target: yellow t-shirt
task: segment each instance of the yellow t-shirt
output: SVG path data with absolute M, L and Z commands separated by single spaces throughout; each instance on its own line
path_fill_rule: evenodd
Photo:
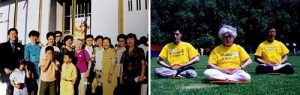
M 214 48 L 209 57 L 208 63 L 211 64 L 213 64 L 221 68 L 228 69 L 232 69 L 241 68 L 239 67 L 243 64 L 241 63 L 245 61 L 250 57 L 244 49 L 239 45 L 233 44 L 232 46 L 228 47 L 227 47 L 222 44 L 223 45 L 220 45 L 215 48 Z
M 181 42 L 177 45 L 173 44 L 175 43 L 170 43 L 164 46 L 159 55 L 159 57 L 160 57 L 167 60 L 170 64 L 170 66 L 172 66 L 176 64 L 180 65 L 185 64 L 190 61 L 190 60 L 198 55 L 199 55 L 198 51 L 190 44 L 186 42 Z
M 263 57 L 261 58 L 266 62 L 277 63 L 281 62 L 282 58 L 282 56 L 288 54 L 289 52 L 289 51 L 286 46 L 282 43 L 276 40 L 275 40 L 271 43 L 270 43 L 267 41 L 262 42 L 258 47 L 255 54 L 257 56 Z

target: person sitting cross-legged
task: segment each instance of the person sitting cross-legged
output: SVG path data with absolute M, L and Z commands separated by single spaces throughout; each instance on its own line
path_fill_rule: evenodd
M 276 30 L 274 27 L 270 27 L 268 28 L 267 29 L 267 34 L 266 41 L 262 42 L 258 47 L 255 54 L 255 61 L 260 64 L 256 67 L 256 73 L 259 74 L 267 74 L 265 73 L 274 74 L 281 74 L 279 73 L 288 74 L 292 74 L 294 73 L 294 69 L 292 67 L 290 63 L 287 63 L 288 56 L 286 55 L 290 52 L 289 51 L 285 45 L 283 43 L 276 40 L 275 39 L 276 34 Z
M 223 25 L 218 34 L 219 38 L 224 42 L 220 45 L 213 49 L 213 50 L 209 57 L 208 61 L 208 65 L 209 69 L 205 70 L 204 73 L 204 77 L 210 81 L 211 83 L 216 81 L 228 83 L 230 82 L 234 82 L 238 83 L 240 82 L 245 83 L 250 82 L 251 77 L 248 73 L 244 71 L 245 68 L 252 63 L 250 57 L 244 49 L 239 45 L 233 43 L 233 42 L 237 35 L 236 30 L 237 29 L 233 27 L 228 25 Z
M 192 65 L 196 63 L 200 60 L 198 51 L 190 44 L 186 42 L 182 42 L 181 39 L 182 33 L 178 30 L 177 29 L 174 33 L 174 42 L 168 44 L 164 46 L 159 55 L 159 57 L 157 63 L 163 67 L 156 68 L 155 70 L 155 74 L 160 77 L 187 77 L 192 78 L 197 76 L 197 74 Z M 169 65 L 164 62 L 164 60 L 167 60 L 169 63 Z

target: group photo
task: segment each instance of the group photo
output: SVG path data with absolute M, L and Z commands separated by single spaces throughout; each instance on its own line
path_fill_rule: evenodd
M 152 0 L 151 7 L 151 94 L 156 95 L 249 95 L 296 95 L 300 93 L 299 88 L 299 64 L 300 58 L 298 49 L 299 47 L 299 7 L 299 1 L 295 0 L 283 1 L 285 0 Z
M 128 3 L 127 0 L 30 0 L 0 0 L 0 80 L 0 95 L 149 95 L 148 84 L 149 75 L 148 72 L 149 37 L 148 14 L 149 10 L 148 1 L 145 1 L 137 3 L 138 7 L 128 6 L 128 4 L 137 4 L 133 2 Z

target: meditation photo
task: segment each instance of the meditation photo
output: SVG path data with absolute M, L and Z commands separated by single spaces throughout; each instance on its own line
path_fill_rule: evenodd
M 151 83 L 150 88 L 151 95 L 298 95 L 300 92 L 300 71 L 300 56 L 299 47 L 300 39 L 299 8 L 300 4 L 299 0 L 205 0 L 151 0 L 151 37 L 150 72 Z

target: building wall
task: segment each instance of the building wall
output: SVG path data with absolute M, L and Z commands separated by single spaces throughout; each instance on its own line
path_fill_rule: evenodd
M 22 44 L 28 43 L 29 41 L 28 33 L 32 30 L 37 30 L 38 28 L 38 4 L 39 4 L 38 0 L 19 0 L 18 6 L 18 10 L 17 23 L 16 28 L 18 29 L 19 33 L 18 32 L 19 41 L 23 43 Z M 3 13 L 2 17 L 0 17 L 0 21 L 6 21 L 8 22 L 0 23 L 0 42 L 4 42 L 8 40 L 7 35 L 7 30 L 13 27 L 14 23 L 14 19 L 15 3 L 13 0 L 5 0 L 7 1 L 2 1 L 0 4 L 0 13 Z
M 140 10 L 137 10 L 137 0 L 132 0 L 132 11 L 130 11 L 128 10 L 129 6 L 128 1 L 130 0 L 125 0 L 123 1 L 124 7 L 124 34 L 133 33 L 135 33 L 137 35 L 138 39 L 142 36 L 148 36 L 148 19 L 149 5 L 146 7 L 148 7 L 146 10 L 145 0 L 139 0 L 141 1 L 141 5 Z M 147 4 L 149 4 L 148 2 Z
M 118 1 L 120 0 L 92 0 L 92 24 L 91 29 L 94 36 L 98 35 L 107 36 L 111 38 L 112 42 L 112 44 L 116 44 L 117 42 L 117 35 L 119 34 L 118 27 Z M 128 11 L 128 0 L 123 0 L 124 22 L 124 29 L 123 33 L 126 34 L 132 33 L 136 34 L 139 39 L 142 36 L 148 36 L 148 21 L 149 5 L 147 11 L 145 8 L 145 0 L 140 0 L 141 2 L 141 10 L 137 10 L 136 7 L 136 0 L 132 0 L 132 11 Z
M 100 35 L 110 37 L 112 41 L 112 45 L 117 43 L 117 35 L 119 34 L 118 27 L 118 4 L 119 0 L 91 0 L 91 9 L 92 17 L 91 26 L 91 30 L 92 30 L 91 34 L 95 36 Z M 39 0 L 19 0 L 17 29 L 19 30 L 19 40 L 21 40 L 23 44 L 29 43 L 29 39 L 28 34 L 31 30 L 38 30 L 39 6 Z M 142 36 L 147 36 L 148 30 L 148 17 L 149 7 L 146 11 L 145 6 L 145 0 L 141 0 L 141 10 L 136 10 L 136 0 L 132 0 L 132 7 L 133 11 L 128 11 L 128 0 L 123 0 L 124 8 L 123 7 L 124 13 L 124 34 L 132 33 L 136 34 L 138 38 Z M 40 41 L 45 44 L 47 40 L 46 39 L 46 35 L 48 31 L 62 30 L 62 26 L 61 22 L 62 18 L 62 5 L 56 2 L 56 0 L 43 0 L 42 5 L 42 15 L 41 22 Z M 0 42 L 4 42 L 7 41 L 7 30 L 13 27 L 15 2 L 12 0 L 7 0 L 0 3 L 0 19 Z
M 10 1 L 1 1 L 0 6 L 0 36 L 1 36 L 0 38 L 0 42 L 6 42 L 7 40 L 7 30 L 12 27 L 13 27 L 14 19 L 13 14 L 14 16 L 14 12 L 15 4 L 11 1 L 13 0 L 8 0 Z
M 54 21 L 56 20 L 55 18 L 50 16 L 50 11 L 51 7 L 54 7 L 49 5 L 51 5 L 51 1 L 49 0 L 43 0 L 42 5 L 41 21 L 41 30 L 39 31 L 40 33 L 40 41 L 45 44 L 46 44 L 47 40 L 46 38 L 46 34 L 50 31 L 50 26 L 53 26 L 51 25 L 50 25 L 50 21 Z
M 30 40 L 28 36 L 29 32 L 33 30 L 38 30 L 38 23 L 39 9 L 38 11 L 39 7 L 39 1 L 41 0 L 28 0 L 28 8 L 27 12 L 28 14 L 27 19 L 27 23 L 26 25 L 27 27 L 25 31 L 26 31 L 26 34 L 22 36 L 24 36 L 25 37 L 24 41 L 25 39 L 25 43 L 29 43 L 30 41 Z M 19 30 L 21 31 L 20 28 Z M 20 16 L 22 16 L 21 14 Z
M 24 44 L 29 43 L 29 41 L 30 41 L 28 36 L 29 32 L 33 30 L 38 30 L 39 7 L 39 0 L 19 0 L 18 7 L 17 25 L 16 26 L 19 32 L 18 34 L 19 40 L 20 41 Z M 42 10 L 41 27 L 40 36 L 40 40 L 42 43 L 46 43 L 46 36 L 47 32 L 56 30 L 56 24 L 55 26 L 56 20 L 56 5 L 55 0 L 43 0 Z M 0 35 L 0 42 L 4 42 L 7 41 L 7 36 L 3 36 L 7 34 L 7 30 L 13 27 L 14 23 L 14 19 L 15 3 L 13 0 L 8 0 L 6 1 L 2 1 L 0 5 L 0 13 L 3 13 L 3 17 L 1 17 L 1 19 L 6 20 L 8 20 L 8 22 L 0 23 L 1 30 Z M 52 5 L 50 2 L 55 3 L 53 4 Z M 52 10 L 50 15 L 50 9 Z M 50 3 L 51 5 L 51 7 L 50 8 Z
M 62 29 L 62 19 L 63 13 L 62 15 L 63 9 L 63 8 L 62 4 L 61 4 L 57 2 L 56 5 L 56 30 L 58 31 L 62 31 L 63 27 Z
M 17 23 L 16 27 L 19 31 L 18 33 L 19 37 L 19 41 L 22 41 L 20 42 L 25 43 L 25 37 L 27 36 L 25 36 L 27 31 L 26 30 L 27 26 L 26 28 L 26 24 L 28 20 L 26 19 L 28 15 L 26 9 L 27 11 L 27 2 L 23 1 L 20 1 L 18 5 L 18 10 Z M 13 23 L 13 20 L 12 21 Z
M 99 35 L 110 37 L 113 44 L 117 43 L 116 38 L 118 34 L 118 0 L 92 0 L 91 3 L 92 4 L 91 7 L 92 18 L 91 25 L 92 35 L 96 36 Z

